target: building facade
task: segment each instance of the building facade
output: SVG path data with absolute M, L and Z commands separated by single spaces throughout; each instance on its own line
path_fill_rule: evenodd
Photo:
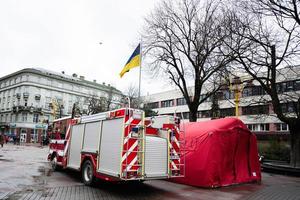
M 71 115 L 74 103 L 77 103 L 80 109 L 84 111 L 87 109 L 90 97 L 94 96 L 111 98 L 111 107 L 117 107 L 122 97 L 122 93 L 118 90 L 110 85 L 100 84 L 95 81 L 89 81 L 85 80 L 84 76 L 77 76 L 77 74 L 67 75 L 63 72 L 59 73 L 41 69 L 27 68 L 0 78 L 0 131 L 6 134 L 19 137 L 21 142 L 41 142 L 43 135 L 45 137 L 48 124 L 58 117 L 62 117 Z
M 287 125 L 279 120 L 273 111 L 272 105 L 270 101 L 270 97 L 266 94 L 258 82 L 252 81 L 247 77 L 242 77 L 243 81 L 240 87 L 239 101 L 240 100 L 238 108 L 239 113 L 239 117 L 248 127 L 252 131 L 263 136 L 266 134 L 279 134 L 284 135 L 289 133 L 289 129 Z M 281 99 L 281 103 L 284 113 L 293 115 L 294 109 L 293 102 L 297 102 L 300 98 L 300 66 L 295 67 L 289 67 L 281 69 L 278 73 L 278 77 L 276 79 L 277 85 L 277 89 Z M 173 115 L 175 114 L 183 120 L 189 120 L 189 111 L 184 98 L 179 90 L 173 90 L 150 95 L 145 97 L 149 107 L 160 114 L 166 114 Z M 219 117 L 231 117 L 235 116 L 235 95 L 230 86 L 225 86 L 218 92 L 216 94 L 218 100 L 219 110 Z M 197 115 L 198 117 L 198 121 L 206 120 L 210 120 L 212 116 L 212 103 L 210 98 L 199 106 Z M 205 92 L 202 95 L 203 98 L 205 96 Z

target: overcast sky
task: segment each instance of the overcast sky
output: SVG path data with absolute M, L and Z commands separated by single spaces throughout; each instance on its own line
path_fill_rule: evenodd
M 89 81 L 95 79 L 99 82 L 109 83 L 123 91 L 131 84 L 138 84 L 138 79 L 139 69 L 136 68 L 125 74 L 121 80 L 119 77 L 119 73 L 140 40 L 139 33 L 142 29 L 144 21 L 144 17 L 151 11 L 160 0 L 108 0 L 50 0 L 46 1 L 40 0 L 0 0 L 0 77 L 24 68 L 43 68 L 59 72 L 63 71 L 70 75 L 74 73 L 85 76 Z M 151 80 L 147 72 L 147 66 L 143 66 L 142 81 L 142 94 L 159 92 L 170 88 L 166 84 L 156 80 Z

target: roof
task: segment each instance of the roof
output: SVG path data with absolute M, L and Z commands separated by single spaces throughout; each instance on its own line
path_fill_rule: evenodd
M 108 92 L 109 91 L 122 95 L 122 92 L 114 87 L 107 85 L 101 84 L 86 80 L 75 77 L 65 74 L 49 70 L 41 68 L 25 68 L 23 69 L 5 76 L 0 78 L 0 82 L 1 81 L 8 78 L 13 77 L 19 74 L 24 73 L 32 73 L 42 75 L 47 77 L 52 78 L 59 80 L 66 81 L 77 84 L 95 88 L 96 89 L 100 89 Z

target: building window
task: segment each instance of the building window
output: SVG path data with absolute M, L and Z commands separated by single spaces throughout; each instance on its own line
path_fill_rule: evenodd
M 68 113 L 72 113 L 73 105 L 72 100 L 69 100 L 68 105 Z
M 280 93 L 292 91 L 298 90 L 300 89 L 300 85 L 298 84 L 300 84 L 299 80 L 295 81 L 291 81 L 278 83 L 276 84 L 277 88 L 277 92 Z
M 40 101 L 41 97 L 41 95 L 40 94 L 36 94 L 35 96 L 35 100 L 38 101 Z
M 285 123 L 277 123 L 276 126 L 276 130 L 279 131 L 289 131 L 289 128 L 287 124 Z
M 186 105 L 187 104 L 185 98 L 180 98 L 176 99 L 176 105 L 178 106 L 182 105 Z
M 188 112 L 183 112 L 182 115 L 183 119 L 189 119 L 190 115 L 190 113 Z
M 259 131 L 263 132 L 265 131 L 269 131 L 269 124 L 248 124 L 247 126 L 249 130 L 254 131 L 258 131 L 259 133 Z
M 242 107 L 242 114 L 245 115 L 252 115 L 267 114 L 269 113 L 269 109 L 268 105 L 261 105 L 257 106 L 252 106 Z
M 51 98 L 50 97 L 46 97 L 45 104 L 45 109 L 49 109 L 49 106 L 51 102 Z
M 151 102 L 153 103 L 148 103 L 147 106 L 151 109 L 159 108 L 159 102 Z
M 259 127 L 258 124 L 248 124 L 247 126 L 249 130 L 254 131 L 258 131 Z
M 205 94 L 201 94 L 200 97 L 200 101 L 201 101 L 205 98 L 206 98 L 207 95 Z M 211 97 L 209 97 L 204 101 L 206 102 L 210 102 L 211 101 Z
M 26 122 L 27 120 L 27 113 L 22 113 L 22 122 Z
M 34 114 L 33 117 L 33 121 L 34 123 L 38 123 L 39 115 L 38 114 Z
M 224 109 L 220 109 L 220 116 L 223 117 L 230 116 L 234 116 L 235 114 L 235 108 L 228 108 Z
M 295 87 L 294 89 L 297 91 L 300 90 L 300 80 L 296 80 L 294 84 L 294 88 Z
M 233 97 L 233 92 L 232 92 L 229 90 L 223 90 L 222 94 L 223 92 L 223 99 L 226 100 L 234 98 Z
M 211 111 L 209 110 L 206 110 L 202 111 L 198 111 L 197 114 L 197 118 L 210 118 L 211 116 Z
M 260 131 L 269 131 L 269 124 L 260 124 Z
M 283 114 L 284 113 L 290 113 L 295 112 L 295 105 L 297 108 L 297 103 L 291 102 L 287 102 L 289 103 L 283 103 L 280 105 L 282 109 Z
M 173 100 L 168 100 L 164 101 L 161 101 L 161 107 L 172 107 L 173 105 Z
M 10 101 L 11 97 L 9 96 L 8 95 L 7 102 L 7 108 L 11 107 L 10 106 Z
M 2 106 L 2 108 L 5 108 L 5 97 L 3 97 Z
M 15 94 L 12 98 L 12 106 L 15 106 L 16 97 Z

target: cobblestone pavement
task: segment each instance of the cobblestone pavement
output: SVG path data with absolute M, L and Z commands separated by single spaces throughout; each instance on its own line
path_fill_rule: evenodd
M 80 174 L 76 172 L 70 171 L 52 172 L 48 164 L 45 160 L 47 153 L 47 148 L 8 145 L 4 149 L 0 149 L 0 199 L 19 200 L 38 200 L 43 199 L 47 200 L 74 199 L 82 200 L 107 199 L 113 200 L 118 199 L 125 199 L 129 200 L 133 199 L 160 199 L 173 200 L 177 199 L 190 200 L 227 200 L 231 199 L 236 200 L 245 199 L 249 200 L 268 199 L 294 199 L 300 200 L 300 178 L 266 173 L 263 173 L 263 180 L 261 184 L 246 184 L 214 189 L 206 189 L 193 187 L 160 180 L 147 181 L 143 183 L 135 183 L 131 182 L 115 184 L 99 181 L 95 187 L 88 187 L 83 185 L 80 181 Z

